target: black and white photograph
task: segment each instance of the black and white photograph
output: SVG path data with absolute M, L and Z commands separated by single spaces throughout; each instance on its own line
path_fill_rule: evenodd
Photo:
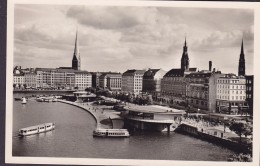
M 190 165 L 191 160 L 194 165 L 259 165 L 259 131 L 259 118 L 255 118 L 257 105 L 256 101 L 257 59 L 259 40 L 259 4 L 247 2 L 200 2 L 132 1 L 49 1 L 13 0 L 8 2 L 7 70 L 6 115 L 6 163 L 49 164 L 124 165 Z

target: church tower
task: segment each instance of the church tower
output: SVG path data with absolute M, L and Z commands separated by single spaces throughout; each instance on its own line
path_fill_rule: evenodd
M 189 70 L 189 63 L 188 50 L 186 40 L 186 35 L 185 37 L 185 41 L 183 49 L 183 52 L 181 60 L 181 69 L 185 69 L 183 70 L 187 71 Z
M 242 39 L 241 50 L 239 61 L 238 74 L 238 76 L 245 76 L 245 57 L 244 52 L 243 41 Z
M 78 41 L 77 36 L 78 32 L 76 32 L 75 46 L 74 51 L 72 62 L 72 69 L 76 70 L 80 70 L 81 65 L 80 58 L 80 54 L 78 46 Z

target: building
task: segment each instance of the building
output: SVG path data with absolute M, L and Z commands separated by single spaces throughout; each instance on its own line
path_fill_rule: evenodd
M 184 42 L 183 52 L 181 60 L 181 68 L 178 68 L 172 69 L 165 74 L 161 82 L 161 100 L 164 102 L 171 104 L 176 104 L 185 103 L 186 101 L 186 88 L 185 75 L 192 73 L 197 71 L 197 68 L 190 68 L 189 65 L 188 49 L 186 39 L 185 37 L 185 44 Z
M 86 71 L 75 71 L 75 85 L 76 89 L 81 90 L 86 90 L 84 89 L 88 88 L 92 86 L 92 77 L 91 73 L 90 73 Z
M 120 91 L 122 87 L 122 74 L 118 73 L 108 73 L 107 76 L 107 88 L 112 91 Z
M 123 73 L 122 78 L 122 91 L 131 92 L 137 94 L 141 93 L 142 92 L 143 82 L 143 76 L 145 72 L 145 70 L 138 70 L 132 69 L 134 70 L 127 70 L 127 71 Z
M 107 73 L 102 73 L 99 78 L 99 87 L 103 88 L 103 89 L 107 88 Z
M 21 70 L 21 66 L 16 66 L 13 71 L 13 87 L 16 88 L 21 88 L 23 87 L 25 83 L 24 78 L 24 74 Z
M 243 76 L 237 76 L 234 74 L 225 74 L 217 79 L 217 85 L 216 83 L 217 91 L 217 108 L 218 112 L 232 114 L 236 114 L 240 111 L 242 111 L 249 108 L 248 107 L 246 100 L 246 78 Z
M 77 36 L 78 32 L 76 32 L 75 46 L 74 51 L 72 62 L 72 69 L 77 70 L 81 70 L 81 62 L 79 49 L 78 42 L 78 38 Z
M 241 50 L 239 61 L 238 72 L 238 76 L 245 76 L 245 57 L 244 52 L 243 41 L 242 39 Z
M 160 96 L 161 90 L 161 81 L 163 77 L 166 73 L 167 72 L 161 69 L 150 69 L 144 73 L 143 80 L 143 92 L 146 92 L 154 96 L 155 97 Z
M 91 87 L 92 81 L 92 74 L 86 71 L 82 71 L 66 68 L 36 68 L 36 87 L 41 88 L 46 88 L 65 89 L 79 89 L 83 90 L 89 87 Z
M 100 81 L 99 82 L 100 76 L 104 73 L 98 72 L 91 72 L 92 76 L 92 87 L 95 88 L 100 87 L 99 83 Z
M 204 71 L 197 72 L 189 74 L 185 76 L 186 88 L 187 93 L 186 94 L 186 99 L 190 110 L 198 111 L 203 111 L 216 112 L 216 86 L 217 78 L 221 76 L 221 72 L 216 72 L 214 71 L 212 72 L 208 70 L 204 70 Z
M 35 88 L 36 86 L 37 75 L 36 74 L 33 70 L 32 72 L 30 72 L 24 73 L 24 83 L 28 88 L 31 87 Z
M 253 105 L 254 107 L 253 103 L 254 97 L 253 98 L 254 94 L 254 76 L 252 75 L 247 75 L 245 76 L 246 80 L 246 100 L 248 104 L 249 108 L 249 112 L 252 116 L 253 114 Z
M 172 69 L 166 73 L 163 78 L 161 84 L 161 91 L 163 99 L 170 103 L 170 104 L 182 102 L 186 102 L 186 98 L 185 100 L 186 94 L 186 89 L 185 76 L 185 69 Z

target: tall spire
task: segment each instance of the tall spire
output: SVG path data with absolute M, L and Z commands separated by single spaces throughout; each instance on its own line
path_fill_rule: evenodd
M 245 58 L 244 51 L 243 38 L 242 40 L 241 49 L 239 61 L 238 74 L 240 76 L 244 76 L 245 74 Z
M 181 69 L 184 69 L 185 71 L 189 70 L 189 64 L 188 49 L 186 39 L 186 33 L 185 36 L 185 40 L 183 50 L 183 52 L 181 60 Z
M 80 55 L 78 45 L 78 30 L 76 30 L 76 34 L 75 43 L 74 52 L 72 62 L 72 68 L 76 70 L 80 70 Z

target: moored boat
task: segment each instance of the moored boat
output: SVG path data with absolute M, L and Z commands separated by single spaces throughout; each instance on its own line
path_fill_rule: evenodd
M 25 104 L 27 103 L 26 98 L 23 97 L 22 100 L 23 101 L 20 103 Z
M 44 132 L 50 131 L 55 129 L 55 124 L 53 123 L 46 123 L 42 124 L 34 126 L 23 128 L 19 130 L 19 134 L 20 136 L 24 136 L 36 134 Z
M 93 136 L 100 137 L 129 137 L 130 135 L 127 129 L 102 129 L 98 128 L 93 131 Z

